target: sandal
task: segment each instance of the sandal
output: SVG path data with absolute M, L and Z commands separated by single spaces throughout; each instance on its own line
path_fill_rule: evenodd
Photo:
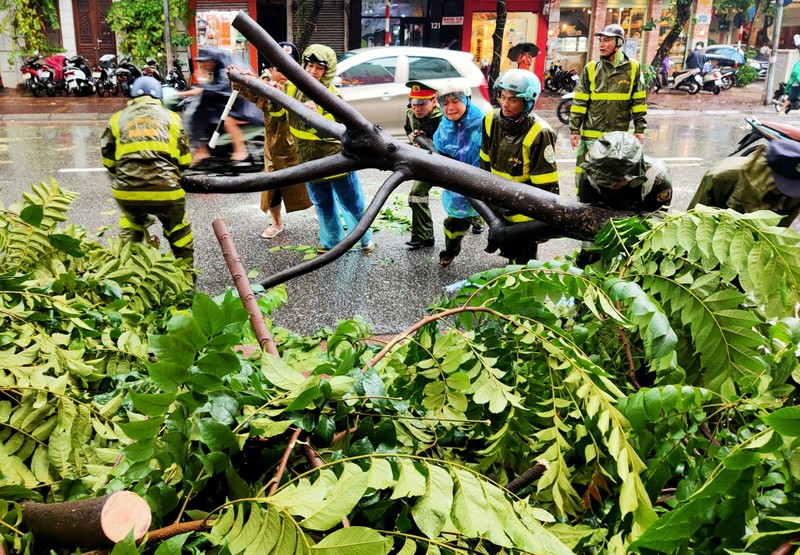
M 275 238 L 278 234 L 282 233 L 284 229 L 272 226 L 269 226 L 261 235 L 262 238 Z

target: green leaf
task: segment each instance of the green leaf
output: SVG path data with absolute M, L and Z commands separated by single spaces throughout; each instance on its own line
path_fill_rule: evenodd
M 438 537 L 446 522 L 453 503 L 453 481 L 448 471 L 440 467 L 426 462 L 424 466 L 428 474 L 425 485 L 425 492 L 412 507 L 412 514 L 419 529 L 430 539 Z
M 177 397 L 177 393 L 144 394 L 131 391 L 130 396 L 135 408 L 144 415 L 149 416 L 161 416 L 167 414 L 170 405 L 174 402 Z
M 58 250 L 77 258 L 83 257 L 86 253 L 80 249 L 81 240 L 75 238 L 64 234 L 52 234 L 48 236 L 49 243 Z
M 460 532 L 468 537 L 479 537 L 487 532 L 487 519 L 482 516 L 484 511 L 485 501 L 481 485 L 477 477 L 470 472 L 456 468 L 453 471 L 453 480 L 455 485 L 451 515 L 452 520 Z
M 40 227 L 44 214 L 44 206 L 37 204 L 30 204 L 21 210 L 20 216 L 23 221 L 34 227 Z
M 202 418 L 197 421 L 197 425 L 200 436 L 199 438 L 213 451 L 224 451 L 224 450 L 237 447 L 237 441 L 236 437 L 229 427 L 219 423 L 210 418 Z
M 392 540 L 385 537 L 373 529 L 359 526 L 353 526 L 336 530 L 311 548 L 312 553 L 322 553 L 340 555 L 386 555 L 391 551 L 393 544 Z
M 367 475 L 356 465 L 352 463 L 345 463 L 342 474 L 330 492 L 300 524 L 305 528 L 322 531 L 327 530 L 340 523 L 342 519 L 350 513 L 365 493 L 367 486 Z
M 794 437 L 800 437 L 800 407 L 784 407 L 768 415 L 763 417 L 763 420 L 777 432 L 784 435 Z
M 164 416 L 159 417 L 152 417 L 142 420 L 132 421 L 118 424 L 127 437 L 135 441 L 141 441 L 157 437 L 159 431 L 164 422 Z

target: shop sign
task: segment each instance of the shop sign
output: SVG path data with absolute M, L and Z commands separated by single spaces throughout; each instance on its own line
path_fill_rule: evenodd
M 464 16 L 454 16 L 450 17 L 442 17 L 442 25 L 463 25 L 464 21 Z

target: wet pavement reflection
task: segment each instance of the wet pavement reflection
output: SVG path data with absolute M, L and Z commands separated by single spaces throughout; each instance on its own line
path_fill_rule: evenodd
M 504 264 L 505 259 L 483 252 L 487 235 L 467 235 L 461 255 L 447 269 L 438 266 L 438 253 L 443 247 L 442 221 L 444 217 L 439 194 L 434 191 L 431 203 L 435 221 L 436 247 L 409 252 L 404 247 L 409 235 L 379 221 L 374 227 L 377 250 L 368 256 L 354 250 L 331 265 L 287 284 L 289 301 L 275 316 L 273 321 L 303 334 L 359 314 L 379 333 L 398 332 L 423 317 L 430 302 L 444 294 L 444 287 L 479 271 Z M 116 236 L 118 213 L 110 191 L 110 180 L 100 162 L 99 141 L 105 123 L 48 122 L 43 124 L 0 123 L 0 200 L 6 206 L 20 198 L 31 182 L 55 178 L 62 187 L 81 194 L 74 204 L 69 223 L 82 226 L 101 241 Z M 231 195 L 188 195 L 187 206 L 195 237 L 196 265 L 200 270 L 198 289 L 216 295 L 233 284 L 210 226 L 214 218 L 222 217 L 227 222 L 246 270 L 259 273 L 255 281 L 300 262 L 304 254 L 294 249 L 299 245 L 316 246 L 317 225 L 313 209 L 285 216 L 286 231 L 270 241 L 259 236 L 270 222 L 259 209 L 259 193 Z M 672 210 L 685 209 L 708 166 L 730 153 L 747 130 L 742 116 L 683 116 L 652 117 L 646 140 L 646 154 L 666 159 L 673 175 L 674 191 Z M 574 199 L 574 151 L 569 147 L 567 127 L 559 124 L 557 156 L 562 194 Z M 573 252 L 578 242 L 561 238 L 542 245 L 539 256 L 546 259 Z M 358 172 L 367 200 L 371 198 L 388 173 L 371 170 Z M 410 217 L 406 200 L 411 183 L 404 183 L 388 202 L 393 212 Z

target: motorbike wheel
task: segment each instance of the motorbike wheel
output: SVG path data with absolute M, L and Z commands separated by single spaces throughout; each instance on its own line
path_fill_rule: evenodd
M 98 97 L 102 97 L 106 95 L 107 91 L 102 83 L 97 83 L 96 86 L 96 92 Z
M 56 93 L 55 84 L 51 82 L 48 82 L 45 87 L 45 91 L 47 96 L 50 97 L 54 97 Z
M 547 77 L 544 81 L 544 85 L 546 89 L 552 91 L 552 92 L 556 92 L 559 90 L 556 86 L 553 78 L 551 77 Z
M 701 90 L 701 86 L 695 81 L 691 81 L 687 86 L 686 88 L 687 92 L 691 95 L 695 95 L 696 94 Z
M 40 90 L 38 86 L 29 83 L 29 88 L 31 91 L 34 97 L 39 97 L 41 91 Z
M 783 93 L 780 89 L 774 93 L 773 98 L 773 105 L 776 112 L 780 113 L 783 105 L 788 98 L 788 94 Z
M 568 78 L 563 81 L 563 85 L 562 85 L 564 90 L 569 93 L 573 92 L 574 88 L 574 82 L 569 78 Z
M 565 99 L 560 102 L 557 108 L 557 115 L 559 120 L 564 124 L 568 124 L 569 122 L 570 112 L 572 104 L 572 99 Z
M 714 95 L 719 95 L 721 91 L 721 89 L 719 86 L 715 85 L 714 86 L 712 90 L 712 91 Z
M 735 76 L 731 75 L 727 76 L 722 78 L 722 89 L 724 90 L 728 90 L 734 86 L 735 82 Z
M 119 95 L 119 86 L 115 84 L 114 86 L 108 89 L 109 93 L 116 97 Z

